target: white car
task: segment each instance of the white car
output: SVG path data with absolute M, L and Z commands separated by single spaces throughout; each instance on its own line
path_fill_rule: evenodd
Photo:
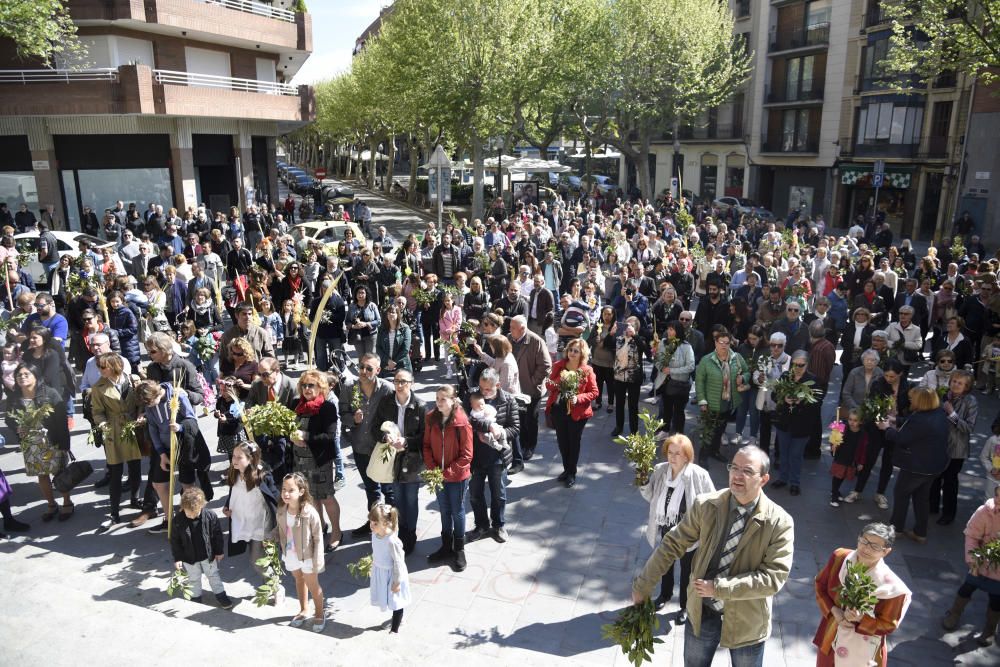
M 25 268 L 29 273 L 37 286 L 48 286 L 48 276 L 44 266 L 37 258 L 40 234 L 35 230 L 14 235 L 15 247 L 18 253 L 29 253 L 30 259 Z M 114 247 L 114 242 L 106 241 L 92 235 L 71 231 L 51 231 L 57 240 L 59 256 L 68 255 L 74 258 L 79 256 L 79 241 L 86 239 L 97 252 L 104 247 Z
M 722 210 L 735 209 L 738 215 L 750 214 L 755 205 L 748 199 L 729 196 L 724 196 L 714 200 L 713 204 Z
M 318 241 L 325 245 L 333 244 L 339 249 L 339 243 L 344 237 L 344 231 L 349 228 L 353 231 L 355 240 L 366 241 L 366 245 L 371 246 L 371 241 L 367 240 L 358 224 L 353 221 L 313 220 L 293 225 L 289 231 L 296 244 L 296 248 L 300 251 L 304 251 L 310 241 Z

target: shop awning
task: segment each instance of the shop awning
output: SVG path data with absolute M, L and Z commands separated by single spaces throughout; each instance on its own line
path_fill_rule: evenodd
M 872 165 L 840 165 L 841 184 L 860 187 L 872 187 L 872 179 L 873 169 Z M 910 188 L 912 179 L 913 167 L 903 167 L 887 166 L 885 172 L 885 182 L 883 187 L 901 189 Z

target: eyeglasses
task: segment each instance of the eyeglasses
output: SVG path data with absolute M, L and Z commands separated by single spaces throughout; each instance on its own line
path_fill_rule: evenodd
M 275 372 L 267 371 L 259 371 L 259 376 L 263 378 L 269 377 L 275 374 Z
M 406 385 L 411 383 L 413 381 L 409 380 L 401 379 L 396 379 L 395 378 L 394 383 L 398 385 Z
M 889 547 L 876 544 L 872 542 L 863 536 L 859 536 L 858 543 L 867 547 L 873 551 L 880 553 L 887 551 Z
M 238 357 L 245 357 L 245 353 L 241 351 L 237 350 L 231 350 L 230 352 L 231 356 Z
M 314 389 L 318 387 L 318 385 L 313 383 L 303 383 L 300 388 L 309 390 Z
M 798 368 L 804 368 L 808 365 L 805 363 L 795 363 L 791 366 Z
M 362 365 L 359 370 L 370 372 L 377 372 L 377 368 L 369 365 Z
M 730 473 L 738 473 L 746 477 L 751 477 L 755 476 L 759 474 L 759 472 L 749 467 L 740 467 L 734 464 L 728 464 L 726 467 Z
M 770 343 L 770 347 L 775 348 L 783 348 L 785 344 L 781 343 Z
M 943 365 L 945 364 L 952 365 L 956 362 L 952 359 L 941 359 L 938 363 Z
M 800 312 L 798 308 L 788 308 L 787 311 L 789 313 L 796 313 Z

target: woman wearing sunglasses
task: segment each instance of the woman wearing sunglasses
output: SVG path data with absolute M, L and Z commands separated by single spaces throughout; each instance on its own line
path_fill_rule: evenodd
M 791 495 L 796 496 L 800 494 L 801 470 L 805 447 L 810 435 L 817 411 L 822 407 L 817 396 L 810 402 L 800 397 L 782 396 L 775 390 L 775 401 L 776 407 L 773 419 L 775 419 L 778 448 L 781 453 L 782 464 L 779 479 L 772 483 L 772 488 L 781 488 L 789 484 Z M 816 383 L 816 377 L 806 371 L 809 358 L 807 352 L 800 350 L 792 353 L 790 369 L 782 375 L 781 381 L 790 382 L 812 389 Z

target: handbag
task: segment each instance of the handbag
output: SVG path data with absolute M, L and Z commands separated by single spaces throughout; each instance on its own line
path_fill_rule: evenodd
M 420 481 L 419 473 L 425 468 L 422 452 L 406 451 L 395 458 L 395 466 L 396 481 L 403 483 L 411 483 Z
M 67 450 L 67 454 L 73 462 L 67 466 L 53 478 L 53 485 L 61 494 L 67 494 L 79 484 L 90 476 L 93 472 L 93 466 L 87 461 L 77 461 L 71 451 Z
M 0 472 L 0 504 L 6 501 L 10 496 L 12 491 L 10 485 L 1 469 Z
M 834 656 L 834 663 L 836 667 L 867 667 L 877 664 L 875 658 L 881 646 L 882 637 L 878 636 L 864 635 L 857 632 L 852 628 L 838 626 L 836 635 L 831 648 Z
M 677 380 L 672 378 L 668 378 L 665 389 L 665 394 L 668 396 L 678 396 L 687 395 L 690 391 L 690 383 L 685 380 Z
M 371 480 L 377 483 L 391 483 L 395 480 L 393 476 L 394 468 L 395 453 L 386 460 L 383 454 L 384 449 L 387 447 L 394 452 L 395 450 L 387 443 L 379 443 L 373 452 L 366 469 L 366 473 Z

